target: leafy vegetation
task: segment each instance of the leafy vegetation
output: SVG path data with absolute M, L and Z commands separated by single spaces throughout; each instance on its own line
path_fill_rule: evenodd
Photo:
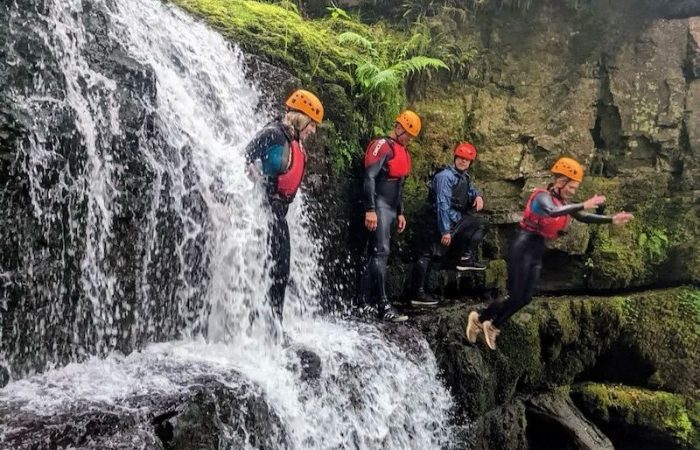
M 632 433 L 636 430 L 650 430 L 649 434 L 661 439 L 668 445 L 680 448 L 696 448 L 700 441 L 700 418 L 698 414 L 699 403 L 680 395 L 659 391 L 654 391 L 619 385 L 585 383 L 574 388 L 572 395 L 588 414 L 598 423 L 608 427 L 622 428 L 620 435 L 624 435 L 625 431 Z
M 405 98 L 403 86 L 407 78 L 412 75 L 428 69 L 449 69 L 441 60 L 420 55 L 414 56 L 409 56 L 414 41 L 418 35 L 414 35 L 406 44 L 391 49 L 393 43 L 385 41 L 382 43 L 370 40 L 361 35 L 351 32 L 347 32 L 338 36 L 338 42 L 355 47 L 357 51 L 351 63 L 355 68 L 354 75 L 356 83 L 356 105 L 358 109 L 365 112 L 365 116 L 368 121 L 363 124 L 363 130 L 374 135 L 383 133 L 393 122 L 394 117 L 398 114 L 405 103 Z M 378 48 L 380 44 L 385 44 L 383 49 Z
M 303 85 L 319 92 L 329 114 L 330 122 L 334 122 L 332 141 L 339 146 L 332 149 L 333 165 L 339 170 L 349 165 L 353 157 L 359 154 L 359 142 L 388 131 L 400 109 L 406 106 L 406 81 L 416 74 L 449 68 L 444 62 L 425 53 L 431 47 L 430 36 L 417 32 L 407 34 L 379 24 L 371 26 L 362 24 L 344 10 L 333 7 L 328 9 L 328 17 L 311 20 L 304 19 L 292 2 L 265 3 L 248 0 L 174 0 L 176 4 L 205 19 L 217 30 L 237 43 L 245 50 L 291 72 L 300 79 Z M 340 85 L 342 91 L 325 92 L 332 86 Z M 350 107 L 338 108 L 335 103 L 350 103 Z

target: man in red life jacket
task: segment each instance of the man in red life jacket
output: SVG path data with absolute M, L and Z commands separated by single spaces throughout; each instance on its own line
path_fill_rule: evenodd
M 313 93 L 303 90 L 297 90 L 286 101 L 287 111 L 282 119 L 270 123 L 253 138 L 246 148 L 249 175 L 253 178 L 263 180 L 273 218 L 269 244 L 273 261 L 269 268 L 272 281 L 269 298 L 273 311 L 281 321 L 286 288 L 289 276 L 290 256 L 290 239 L 286 215 L 289 205 L 293 200 L 303 180 L 306 161 L 306 153 L 302 143 L 316 132 L 316 126 L 322 122 L 324 110 L 320 101 Z
M 398 233 L 402 233 L 406 226 L 406 220 L 403 214 L 402 195 L 403 184 L 411 169 L 411 159 L 406 147 L 411 140 L 419 135 L 422 123 L 416 113 L 406 110 L 397 117 L 394 128 L 388 137 L 374 139 L 367 147 L 364 159 L 365 172 L 363 189 L 364 193 L 365 227 L 371 232 L 369 251 L 369 258 L 365 267 L 361 283 L 361 292 L 365 302 L 372 309 L 372 302 L 377 307 L 379 317 L 386 321 L 399 322 L 407 320 L 406 315 L 401 315 L 390 305 L 386 291 L 385 280 L 390 247 L 391 228 L 396 221 Z
M 572 217 L 577 220 L 586 223 L 611 223 L 622 226 L 633 218 L 632 214 L 624 212 L 609 216 L 587 213 L 583 210 L 595 208 L 605 202 L 605 196 L 595 195 L 582 203 L 570 203 L 584 175 L 583 167 L 575 160 L 565 157 L 559 159 L 551 169 L 555 180 L 545 188 L 536 188 L 529 197 L 517 234 L 509 249 L 508 262 L 508 280 L 507 284 L 508 296 L 505 300 L 492 303 L 481 315 L 474 311 L 469 314 L 466 334 L 470 343 L 475 343 L 478 335 L 483 330 L 486 343 L 492 350 L 496 348 L 496 339 L 503 324 L 514 314 L 530 302 L 540 275 L 546 240 L 556 239 L 568 226 Z

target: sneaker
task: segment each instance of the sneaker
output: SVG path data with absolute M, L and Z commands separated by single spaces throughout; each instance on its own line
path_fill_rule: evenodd
M 479 334 L 483 331 L 482 325 L 479 320 L 479 316 L 476 311 L 472 311 L 468 316 L 468 321 L 465 333 L 468 340 L 472 344 L 476 343 L 477 338 Z
M 372 319 L 376 318 L 379 314 L 379 313 L 378 309 L 374 306 L 369 304 L 366 304 L 359 309 L 359 315 L 361 318 L 368 319 Z
M 482 264 L 470 257 L 461 257 L 456 266 L 457 271 L 484 271 L 487 267 L 483 264 Z
M 439 301 L 429 295 L 423 291 L 419 291 L 416 295 L 415 298 L 411 299 L 411 304 L 414 306 L 433 306 L 438 305 Z
M 408 320 L 408 316 L 400 314 L 396 310 L 393 306 L 387 304 L 383 309 L 381 313 L 381 319 L 385 321 L 397 323 L 402 322 Z
M 484 321 L 482 324 L 483 329 L 486 343 L 488 347 L 492 350 L 496 350 L 496 337 L 500 334 L 500 330 L 494 326 L 491 321 Z

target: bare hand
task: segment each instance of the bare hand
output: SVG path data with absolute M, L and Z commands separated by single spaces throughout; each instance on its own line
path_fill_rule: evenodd
M 442 245 L 448 248 L 451 242 L 451 234 L 449 233 L 445 233 L 447 234 L 442 235 L 441 242 Z
M 365 215 L 365 224 L 366 228 L 370 231 L 375 231 L 377 228 L 377 221 L 378 223 L 377 215 L 375 211 L 367 211 Z
M 476 209 L 476 211 L 479 211 L 483 209 L 484 201 L 483 203 L 483 199 L 481 196 L 477 196 L 479 197 L 476 197 L 473 203 L 473 205 Z
M 629 213 L 623 211 L 616 214 L 612 217 L 613 224 L 618 225 L 623 225 L 625 224 L 634 218 L 633 214 Z
M 590 198 L 583 203 L 584 209 L 591 209 L 596 207 L 602 204 L 606 201 L 606 196 L 596 194 Z
M 402 233 L 405 230 L 406 226 L 406 220 L 404 214 L 399 214 L 397 220 L 397 229 L 398 233 Z
M 262 178 L 264 176 L 263 175 L 258 167 L 253 162 L 246 167 L 246 173 L 248 177 L 251 181 L 256 181 Z

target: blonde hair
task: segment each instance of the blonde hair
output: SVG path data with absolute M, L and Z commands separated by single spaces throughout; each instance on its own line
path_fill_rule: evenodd
M 288 111 L 285 116 L 284 120 L 286 124 L 292 126 L 297 133 L 304 129 L 312 120 L 310 117 L 303 113 L 298 111 Z

